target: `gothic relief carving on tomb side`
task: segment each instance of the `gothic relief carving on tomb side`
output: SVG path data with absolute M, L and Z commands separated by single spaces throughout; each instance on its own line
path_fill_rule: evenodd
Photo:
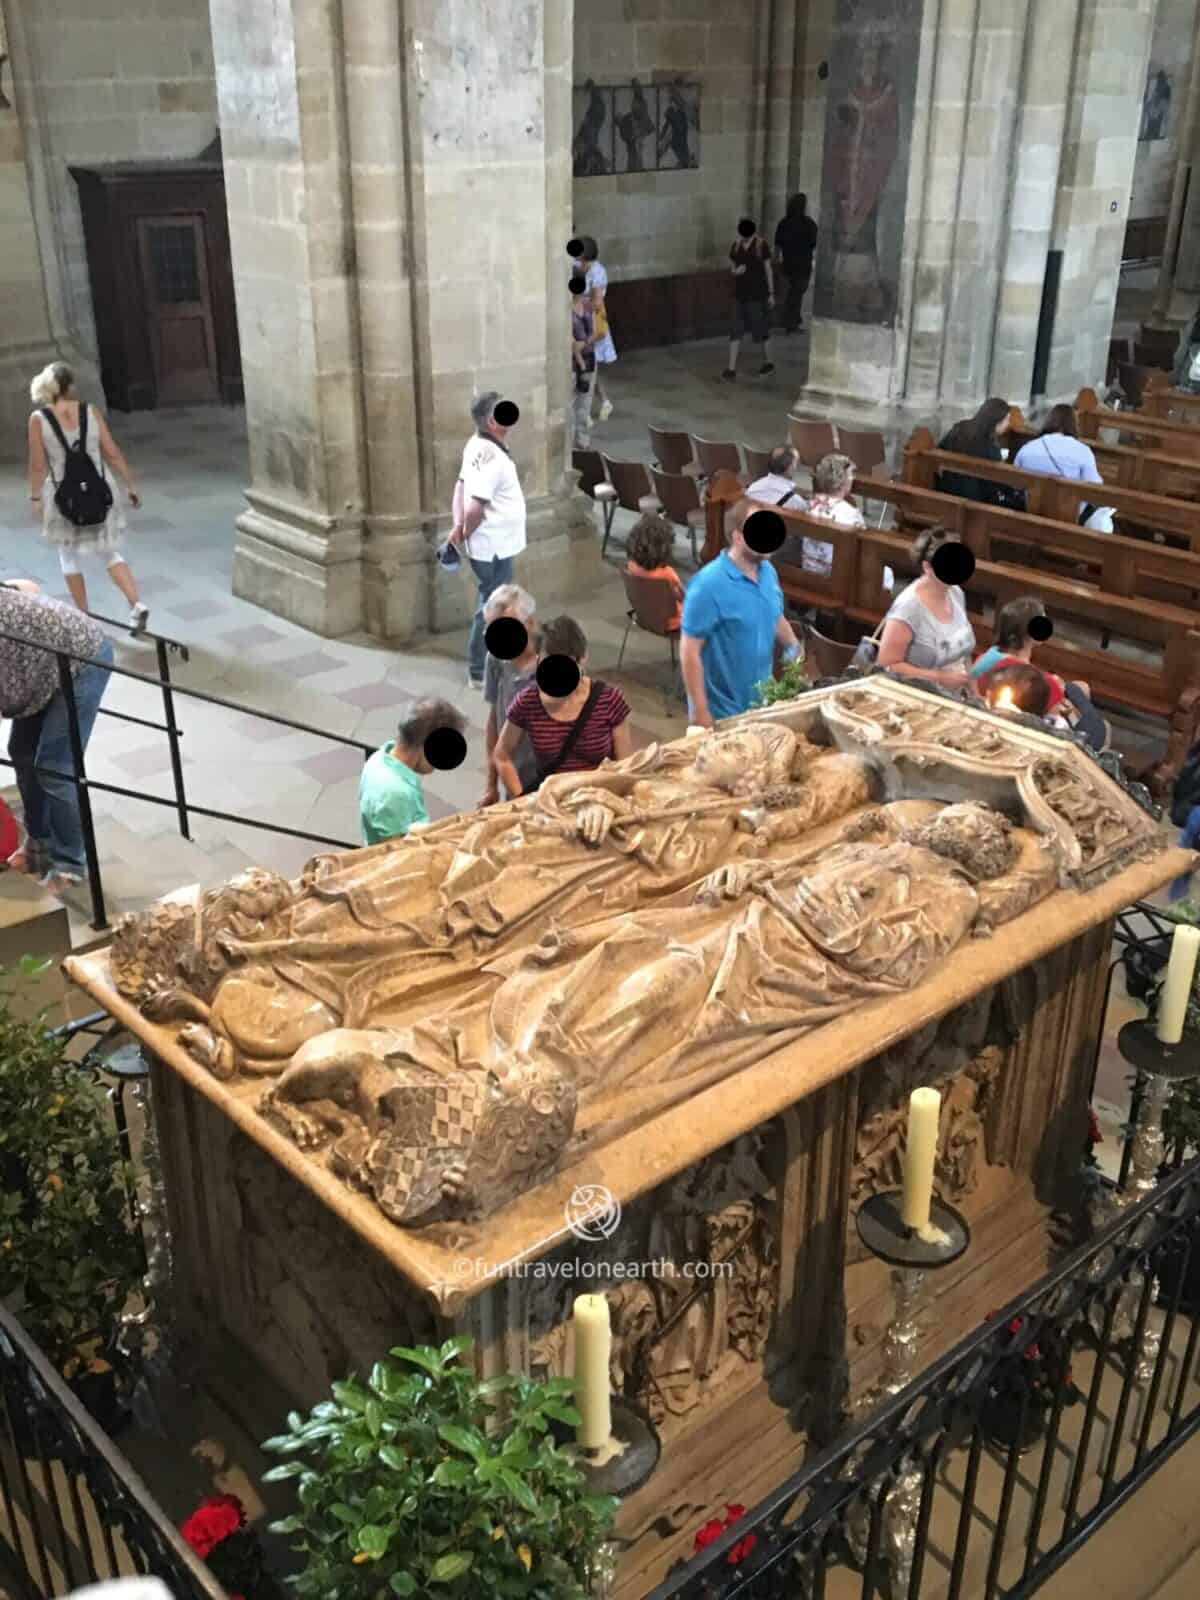
M 987 1169 L 996 1163 L 990 1132 L 998 1086 L 1014 1033 L 1008 984 L 981 993 L 969 1003 L 928 1024 L 859 1070 L 859 1107 L 850 1190 L 847 1263 L 867 1258 L 852 1221 L 862 1203 L 873 1194 L 902 1187 L 909 1095 L 919 1085 L 938 1088 L 942 1095 L 941 1124 L 934 1189 L 947 1203 L 959 1205 L 976 1192 Z
M 1055 893 L 1056 885 L 1098 882 L 1124 860 L 1164 844 L 1147 815 L 1086 757 L 995 718 L 884 681 L 808 694 L 787 707 L 581 774 L 556 775 L 527 800 L 447 819 L 406 840 L 315 859 L 296 883 L 255 868 L 187 906 L 162 905 L 118 925 L 110 954 L 111 979 L 148 1019 L 173 1027 L 180 1047 L 219 1078 L 263 1079 L 258 1112 L 321 1166 L 370 1195 L 390 1220 L 408 1226 L 490 1214 L 553 1172 L 857 1005 L 911 991 L 938 975 L 956 950 Z
M 699 1409 L 719 1406 L 733 1385 L 761 1375 L 778 1304 L 778 1200 L 771 1168 L 772 1124 L 738 1140 L 628 1207 L 616 1232 L 602 1244 L 570 1244 L 547 1259 L 545 1273 L 528 1280 L 528 1343 L 530 1371 L 559 1376 L 572 1370 L 569 1346 L 572 1301 L 579 1292 L 604 1292 L 609 1300 L 613 1331 L 611 1374 L 613 1392 L 645 1410 L 667 1436 L 695 1418 Z M 555 1266 L 578 1258 L 599 1269 L 637 1265 L 638 1276 L 555 1277 Z

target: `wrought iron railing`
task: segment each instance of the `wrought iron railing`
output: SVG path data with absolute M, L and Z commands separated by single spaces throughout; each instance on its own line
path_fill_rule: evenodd
M 0 1306 L 0 1591 L 16 1600 L 48 1600 L 102 1579 L 146 1573 L 160 1578 L 176 1600 L 225 1600 L 225 1592 L 183 1541 L 136 1472 L 8 1312 Z
M 72 666 L 95 664 L 89 657 L 49 647 L 14 633 L 0 632 L 0 638 L 47 651 L 55 656 L 61 692 L 65 701 L 73 770 L 64 773 L 38 765 L 39 775 L 71 783 L 77 795 L 92 913 L 92 926 L 99 931 L 107 927 L 103 878 L 90 799 L 93 790 L 175 810 L 180 836 L 191 840 L 191 817 L 201 816 L 342 849 L 352 848 L 351 843 L 307 830 L 198 804 L 187 795 L 181 744 L 184 733 L 176 718 L 176 696 L 206 703 L 267 723 L 305 733 L 354 750 L 364 760 L 374 747 L 359 740 L 175 683 L 171 678 L 170 657 L 173 653 L 186 662 L 190 657 L 186 645 L 146 631 L 138 636 L 155 647 L 158 676 L 154 677 L 114 665 L 106 665 L 107 672 L 159 690 L 165 719 L 161 723 L 100 705 L 99 715 L 149 728 L 167 735 L 172 777 L 172 795 L 166 796 L 101 781 L 86 775 L 86 753 L 80 730 Z M 89 612 L 96 621 L 119 627 L 112 619 Z M 13 766 L 10 759 L 0 757 L 0 765 Z
M 822 1600 L 829 1594 L 911 1600 L 934 1590 L 945 1600 L 1025 1600 L 1200 1427 L 1200 1164 L 1199 1159 L 1171 1175 L 1142 1201 L 1121 1211 L 1094 1239 L 929 1368 L 916 1383 L 870 1414 L 654 1591 L 649 1600 Z M 1047 1406 L 1034 1399 L 1034 1378 L 1050 1387 Z M 736 1546 L 741 1564 L 729 1565 Z

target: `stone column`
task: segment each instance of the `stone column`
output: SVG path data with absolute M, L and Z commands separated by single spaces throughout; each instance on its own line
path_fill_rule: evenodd
M 0 63 L 0 460 L 24 456 L 30 378 L 49 361 L 61 357 L 75 366 L 84 396 L 102 401 L 95 361 L 84 355 L 67 322 L 58 260 L 53 248 L 54 230 L 41 155 L 42 133 L 29 38 L 14 0 L 0 0 L 0 56 L 9 58 Z
M 1117 293 L 1156 0 L 1082 0 L 1067 118 L 1052 246 L 1065 253 L 1046 390 L 1048 399 L 1073 399 L 1081 387 L 1103 382 Z
M 431 552 L 446 527 L 473 392 L 495 387 L 522 407 L 513 443 L 529 505 L 530 547 L 517 573 L 542 601 L 560 599 L 594 580 L 599 554 L 591 519 L 568 474 L 569 324 L 564 246 L 570 231 L 570 0 L 342 0 L 211 0 L 251 445 L 250 511 L 239 520 L 236 592 L 329 635 L 360 628 L 397 640 L 462 623 L 472 607 L 471 585 L 439 574 Z
M 817 320 L 812 337 L 811 387 L 801 404 L 843 399 L 910 405 L 916 412 L 961 415 L 992 393 L 1028 404 L 1048 251 L 1063 249 L 1064 268 L 1047 389 L 1057 398 L 1102 378 L 1118 279 L 1154 0 L 924 0 L 911 128 L 904 237 L 894 328 Z M 830 14 L 830 0 L 812 0 L 822 20 Z
M 1038 325 L 1057 203 L 1060 164 L 1067 115 L 1068 83 L 1076 48 L 1080 0 L 1031 0 L 1017 126 L 1012 153 L 1013 173 L 1009 196 L 1009 219 L 996 315 L 988 390 L 1024 407 L 1031 395 Z

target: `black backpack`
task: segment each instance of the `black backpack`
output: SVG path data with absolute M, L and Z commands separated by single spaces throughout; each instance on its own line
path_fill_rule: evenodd
M 104 522 L 113 504 L 113 492 L 101 465 L 99 469 L 87 452 L 87 405 L 80 403 L 79 437 L 74 445 L 69 445 L 57 418 L 50 408 L 43 408 L 41 413 L 55 434 L 65 453 L 65 459 L 61 481 L 55 481 L 54 502 L 65 519 L 76 527 L 85 528 L 97 526 Z

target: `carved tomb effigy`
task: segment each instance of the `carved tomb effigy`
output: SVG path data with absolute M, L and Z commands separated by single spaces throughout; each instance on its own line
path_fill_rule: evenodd
M 403 841 L 314 860 L 295 884 L 258 870 L 188 902 L 165 902 L 120 924 L 109 950 L 68 962 L 72 977 L 148 1046 L 172 1228 L 176 1300 L 193 1322 L 244 1348 L 302 1406 L 391 1346 L 473 1332 L 480 1371 L 570 1371 L 570 1312 L 576 1293 L 603 1288 L 613 1311 L 613 1390 L 652 1415 L 664 1442 L 659 1470 L 622 1508 L 623 1593 L 637 1594 L 689 1545 L 698 1519 L 726 1500 L 752 1504 L 836 1427 L 846 1401 L 876 1377 L 888 1300 L 885 1268 L 861 1257 L 852 1217 L 867 1195 L 898 1186 L 908 1092 L 927 1083 L 944 1095 L 936 1189 L 971 1220 L 972 1249 L 936 1279 L 926 1350 L 932 1358 L 1046 1269 L 1058 1220 L 1075 1206 L 1115 913 L 1191 864 L 1134 796 L 1070 740 L 881 678 L 825 689 L 589 773 L 553 776 L 534 797 L 443 821 Z M 605 1229 L 572 1227 L 579 1195 L 612 1196 Z

